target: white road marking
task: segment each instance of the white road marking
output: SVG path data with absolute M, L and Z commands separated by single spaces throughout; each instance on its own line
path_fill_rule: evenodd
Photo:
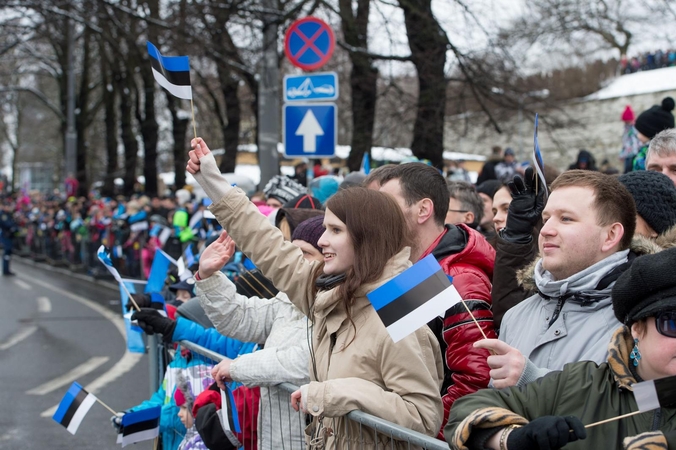
M 50 313 L 52 309 L 51 303 L 48 297 L 39 297 L 37 298 L 38 306 L 38 312 L 43 313 Z
M 23 289 L 27 290 L 31 290 L 32 289 L 30 285 L 24 281 L 16 278 L 14 280 L 15 284 L 16 284 Z
M 37 326 L 30 326 L 21 329 L 15 334 L 6 342 L 0 345 L 0 350 L 6 350 L 33 334 L 37 330 Z
M 74 368 L 70 371 L 50 381 L 30 390 L 26 391 L 26 394 L 33 395 L 43 395 L 53 391 L 59 388 L 70 384 L 79 378 L 93 371 L 110 359 L 109 357 L 92 357 L 86 362 Z
M 141 360 L 144 355 L 139 353 L 131 353 L 127 350 L 121 359 L 117 362 L 105 373 L 84 387 L 90 393 L 95 394 L 105 386 L 128 372 Z M 49 284 L 40 280 L 34 279 L 33 283 L 72 299 L 92 309 L 107 319 L 115 326 L 122 337 L 126 345 L 126 333 L 123 318 L 104 307 L 85 298 Z M 41 417 L 51 417 L 59 406 L 57 405 L 41 413 Z

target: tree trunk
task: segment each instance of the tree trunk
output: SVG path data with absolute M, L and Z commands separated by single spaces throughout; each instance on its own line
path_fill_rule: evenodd
M 138 145 L 134 131 L 132 122 L 133 118 L 132 113 L 134 107 L 132 96 L 136 94 L 133 80 L 129 79 L 134 75 L 125 71 L 121 73 L 120 86 L 120 120 L 121 136 L 124 147 L 124 181 L 123 194 L 128 197 L 134 193 L 134 186 L 137 181 L 136 176 L 138 152 Z
M 429 160 L 436 168 L 443 169 L 443 143 L 447 80 L 444 71 L 447 49 L 450 44 L 447 36 L 432 13 L 431 6 L 431 0 L 398 0 L 403 10 L 408 39 L 411 52 L 411 58 L 417 70 L 419 85 L 419 94 L 411 150 L 416 157 Z
M 239 140 L 241 117 L 241 110 L 240 101 L 238 97 L 238 81 L 228 73 L 224 73 L 219 67 L 219 78 L 225 104 L 227 121 L 225 125 L 222 129 L 224 141 L 224 146 L 225 152 L 221 160 L 219 168 L 222 173 L 232 173 L 235 169 Z
M 76 108 L 79 109 L 79 113 L 75 115 L 75 126 L 77 134 L 76 157 L 76 178 L 79 182 L 78 195 L 86 197 L 89 190 L 89 179 L 87 171 L 87 138 L 86 133 L 89 121 L 88 113 L 90 86 L 91 57 L 90 44 L 91 32 L 89 28 L 85 28 L 84 34 L 82 67 L 79 93 L 76 100 Z M 93 110 L 91 113 L 96 114 Z
M 185 170 L 187 163 L 187 154 L 186 137 L 188 125 L 190 120 L 188 116 L 182 116 L 177 107 L 178 100 L 166 90 L 166 95 L 169 109 L 171 113 L 172 120 L 173 148 L 173 161 L 175 177 L 174 186 L 178 189 L 182 188 L 185 184 Z
M 366 55 L 353 52 L 350 55 L 352 66 L 350 77 L 352 108 L 352 135 L 351 150 L 347 163 L 348 167 L 352 172 L 360 169 L 364 154 L 370 152 L 372 146 L 377 92 L 378 69 L 373 66 L 371 58 Z M 339 4 L 342 29 L 346 43 L 352 47 L 367 49 L 368 20 L 370 5 L 370 0 L 358 0 L 356 17 L 353 13 L 351 0 L 340 0 Z
M 116 83 L 120 76 L 117 70 L 112 71 L 104 54 L 104 46 L 101 44 L 101 68 L 104 86 L 102 91 L 104 106 L 104 115 L 106 138 L 106 172 L 103 185 L 101 191 L 102 196 L 109 197 L 114 196 L 115 190 L 114 180 L 116 176 L 119 164 L 117 150 L 118 144 L 117 127 L 116 98 L 117 94 Z

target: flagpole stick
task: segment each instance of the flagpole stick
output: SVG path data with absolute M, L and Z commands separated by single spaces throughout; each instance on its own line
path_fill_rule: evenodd
M 192 119 L 194 135 L 195 139 L 197 139 L 196 126 L 194 109 L 194 105 L 192 97 L 191 96 L 190 103 L 191 103 Z
M 589 428 L 614 421 L 633 416 L 634 416 L 642 413 L 646 411 L 638 411 L 626 414 L 612 418 L 604 420 L 587 425 L 585 425 L 585 428 Z
M 158 446 L 158 443 L 159 437 L 155 437 L 153 446 L 153 450 L 157 450 Z
M 124 290 L 128 296 L 136 310 L 138 311 L 142 310 L 140 308 L 133 298 L 131 294 L 124 283 L 125 282 L 119 282 L 120 285 Z
M 475 324 L 481 333 L 484 339 L 488 339 L 484 332 L 481 328 L 478 322 L 474 316 L 471 311 L 466 304 L 465 301 L 461 299 L 461 301 L 467 311 L 470 315 Z
M 102 401 L 97 397 L 95 397 L 97 402 L 99 403 L 115 415 L 118 413 L 109 406 Z

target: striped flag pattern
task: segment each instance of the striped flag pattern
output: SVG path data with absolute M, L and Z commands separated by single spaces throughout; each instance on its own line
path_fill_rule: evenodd
M 122 447 L 138 442 L 153 439 L 159 435 L 159 423 L 161 412 L 161 406 L 154 407 L 126 413 L 122 418 L 121 436 L 121 441 Z
M 158 49 L 151 43 L 147 41 L 147 48 L 152 68 L 153 75 L 155 79 L 159 84 L 177 98 L 192 100 L 192 95 L 190 77 L 190 68 L 188 56 L 182 56 L 170 57 L 162 56 Z
M 92 394 L 88 393 L 83 387 L 74 381 L 60 403 L 53 417 L 54 420 L 64 426 L 70 434 L 75 434 L 85 416 L 96 401 L 96 397 Z
M 372 304 L 393 340 L 397 342 L 420 328 L 437 316 L 443 316 L 446 310 L 463 301 L 452 283 L 452 278 L 446 275 L 433 255 L 428 255 L 408 269 L 375 290 L 366 295 Z
M 641 382 L 637 383 L 632 386 L 634 396 L 640 411 L 645 412 L 665 407 L 672 407 L 676 405 L 676 376 L 669 377 Z

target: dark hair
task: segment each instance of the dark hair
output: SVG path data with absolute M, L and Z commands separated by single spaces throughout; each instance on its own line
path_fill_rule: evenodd
M 345 281 L 338 287 L 339 293 L 345 305 L 348 318 L 352 323 L 351 310 L 357 289 L 365 283 L 374 282 L 380 278 L 388 261 L 410 243 L 409 233 L 403 213 L 394 199 L 390 196 L 381 192 L 360 187 L 353 187 L 339 191 L 327 201 L 326 208 L 345 224 L 354 248 L 354 263 L 345 274 Z
M 473 229 L 480 223 L 483 217 L 483 210 L 484 206 L 483 201 L 475 189 L 473 185 L 463 181 L 448 181 L 448 189 L 450 198 L 456 199 L 460 204 L 463 210 L 466 210 L 472 212 L 474 216 L 474 221 L 470 225 Z
M 624 227 L 624 233 L 620 242 L 620 249 L 625 250 L 630 246 L 636 227 L 636 218 L 637 212 L 633 198 L 629 192 L 616 177 L 593 171 L 583 170 L 569 170 L 561 174 L 551 185 L 551 191 L 565 187 L 584 187 L 591 188 L 594 192 L 594 200 L 593 205 L 597 210 L 598 225 L 605 226 L 618 222 Z
M 361 186 L 367 187 L 374 182 L 378 184 L 378 187 L 385 183 L 382 180 L 388 177 L 390 173 L 398 168 L 398 166 L 394 164 L 386 164 L 371 171 L 369 175 L 361 182 Z
M 395 167 L 396 169 L 386 174 L 388 175 L 381 180 L 381 186 L 394 179 L 399 180 L 402 193 L 407 204 L 409 206 L 425 198 L 429 199 L 433 202 L 435 223 L 442 226 L 444 225 L 450 199 L 446 181 L 439 171 L 434 167 L 421 163 L 410 162 Z

